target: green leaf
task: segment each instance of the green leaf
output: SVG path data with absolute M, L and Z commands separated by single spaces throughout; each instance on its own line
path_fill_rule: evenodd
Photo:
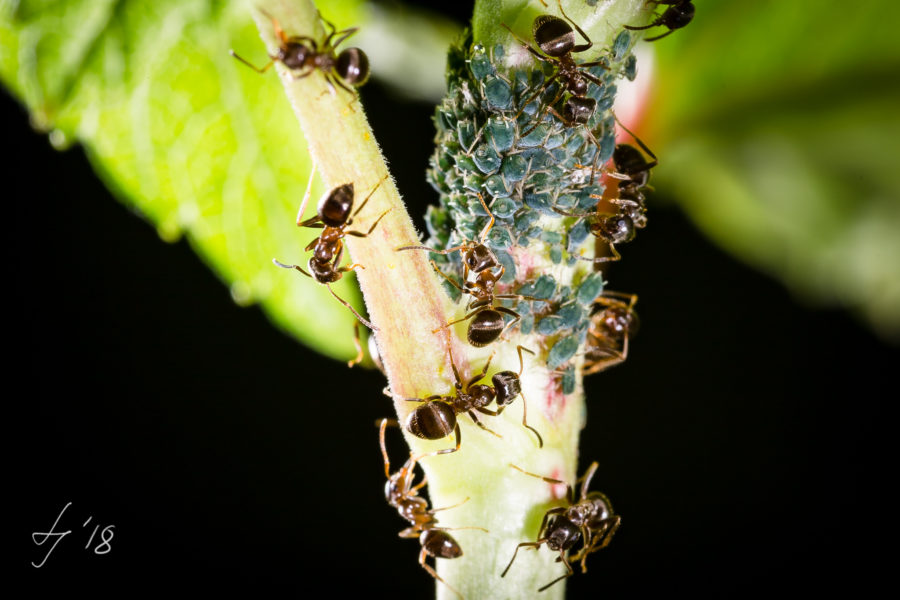
M 815 4 L 745 1 L 700 4 L 693 24 L 654 45 L 660 54 L 655 92 L 647 110 L 649 134 L 661 157 L 657 180 L 658 188 L 671 191 L 698 226 L 727 250 L 787 283 L 795 292 L 821 303 L 844 305 L 864 315 L 881 334 L 900 339 L 900 173 L 895 164 L 900 152 L 900 48 L 892 30 L 900 19 L 900 4 L 868 1 L 849 4 L 835 0 Z
M 354 355 L 351 330 L 356 319 L 320 285 L 296 272 L 276 268 L 271 259 L 304 265 L 310 254 L 303 249 L 318 232 L 293 225 L 309 178 L 309 157 L 297 123 L 274 71 L 261 76 L 229 56 L 230 48 L 259 66 L 268 60 L 251 15 L 251 2 L 214 2 L 209 0 L 113 1 L 61 0 L 0 3 L 0 79 L 28 106 L 35 127 L 50 132 L 51 142 L 62 148 L 76 141 L 83 144 L 94 167 L 119 198 L 153 223 L 164 240 L 173 241 L 185 233 L 197 252 L 230 288 L 235 301 L 244 304 L 260 301 L 273 320 L 304 342 L 326 354 L 344 359 Z M 367 16 L 361 1 L 321 3 L 323 12 L 340 27 L 356 25 Z M 351 276 L 332 286 L 336 293 L 360 308 L 359 295 Z M 431 50 L 433 73 L 442 89 L 443 51 Z M 323 189 L 318 180 L 312 191 L 309 215 Z M 369 35 L 369 44 L 378 42 L 378 33 Z M 448 39 L 454 34 L 445 27 L 442 34 Z

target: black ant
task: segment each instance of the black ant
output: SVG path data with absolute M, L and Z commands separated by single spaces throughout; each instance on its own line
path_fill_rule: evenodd
M 637 295 L 606 291 L 593 304 L 586 346 L 584 372 L 587 375 L 599 372 L 625 361 L 628 354 L 629 338 L 636 333 L 638 326 L 638 317 L 633 308 L 637 301 Z
M 593 462 L 583 476 L 574 482 L 582 481 L 579 499 L 575 500 L 573 487 L 562 481 L 528 472 L 514 465 L 510 466 L 525 474 L 555 485 L 562 484 L 566 485 L 567 493 L 566 499 L 568 506 L 550 509 L 545 513 L 539 530 L 538 539 L 534 542 L 523 542 L 518 545 L 510 562 L 500 577 L 505 576 L 515 559 L 519 549 L 524 546 L 537 548 L 546 543 L 551 550 L 560 552 L 557 561 L 565 564 L 568 572 L 540 588 L 538 592 L 546 590 L 557 582 L 574 574 L 571 562 L 580 561 L 582 572 L 586 572 L 585 562 L 588 555 L 603 548 L 608 545 L 621 522 L 620 516 L 614 514 L 611 503 L 607 497 L 600 492 L 588 492 L 587 488 L 598 466 L 598 462 Z M 567 558 L 565 554 L 577 544 L 582 539 L 582 547 L 574 556 Z
M 567 90 L 571 95 L 564 106 L 564 116 L 559 118 L 568 123 L 586 124 L 595 109 L 596 101 L 586 97 L 589 80 L 599 86 L 604 85 L 597 77 L 583 70 L 588 67 L 598 66 L 608 68 L 604 61 L 576 63 L 571 54 L 586 51 L 592 47 L 593 43 L 584 32 L 565 12 L 559 0 L 559 8 L 565 20 L 551 15 L 541 15 L 535 18 L 532 29 L 532 35 L 542 54 L 516 35 L 506 24 L 501 24 L 538 60 L 556 65 L 556 71 L 522 106 L 526 106 L 556 79 L 561 79 L 564 83 L 556 98 L 543 109 L 551 108 Z M 572 26 L 588 43 L 576 45 L 575 33 Z M 538 122 L 543 113 L 536 118 Z
M 271 19 L 275 33 L 280 41 L 279 49 L 275 55 L 269 55 L 270 62 L 260 69 L 231 50 L 231 55 L 259 73 L 264 73 L 277 61 L 282 63 L 289 69 L 298 73 L 293 75 L 294 79 L 300 79 L 308 76 L 317 70 L 322 71 L 329 86 L 333 90 L 335 84 L 350 93 L 354 92 L 348 85 L 359 87 L 367 81 L 369 74 L 369 62 L 365 53 L 359 48 L 346 48 L 336 55 L 335 50 L 343 41 L 356 32 L 358 28 L 350 28 L 339 31 L 318 12 L 319 17 L 331 30 L 320 46 L 315 39 L 308 36 L 287 36 L 276 19 L 262 10 L 265 16 Z M 332 43 L 332 39 L 336 36 L 341 36 Z
M 636 234 L 635 228 L 645 228 L 647 221 L 645 199 L 642 191 L 647 185 L 651 169 L 658 164 L 658 159 L 648 147 L 616 118 L 616 122 L 631 135 L 640 147 L 653 158 L 652 162 L 646 160 L 641 152 L 632 145 L 621 143 L 615 147 L 612 160 L 615 171 L 608 173 L 613 178 L 619 180 L 616 198 L 609 201 L 618 207 L 615 213 L 602 213 L 598 211 L 575 213 L 552 207 L 555 212 L 567 216 L 588 218 L 590 233 L 607 243 L 612 255 L 593 258 L 576 257 L 598 263 L 621 260 L 621 256 L 614 245 L 632 241 Z M 602 200 L 602 195 L 591 194 L 591 198 Z
M 425 246 L 407 246 L 398 248 L 398 251 L 416 249 L 442 254 L 460 251 L 463 256 L 464 278 L 464 288 L 443 273 L 432 260 L 431 265 L 441 276 L 462 293 L 474 297 L 467 305 L 466 310 L 474 309 L 463 317 L 435 329 L 433 333 L 457 323 L 474 317 L 467 330 L 467 339 L 474 347 L 483 347 L 498 339 L 506 329 L 522 318 L 517 312 L 502 306 L 494 306 L 494 299 L 517 299 L 534 300 L 534 298 L 517 294 L 494 294 L 495 285 L 503 276 L 505 269 L 499 262 L 494 254 L 484 243 L 487 235 L 496 220 L 482 197 L 478 194 L 479 200 L 490 218 L 479 237 L 479 242 L 467 240 L 460 245 L 444 250 L 438 250 Z M 504 324 L 502 313 L 514 318 L 509 324 Z M 476 274 L 474 281 L 468 281 L 469 269 Z
M 320 198 L 317 208 L 317 215 L 304 221 L 300 221 L 309 193 L 309 186 L 298 216 L 298 227 L 323 228 L 323 232 L 306 246 L 305 251 L 314 250 L 308 262 L 308 267 L 312 275 L 298 265 L 289 265 L 273 259 L 276 265 L 283 268 L 294 269 L 326 286 L 334 297 L 351 311 L 363 325 L 373 330 L 378 329 L 355 311 L 352 306 L 342 299 L 331 289 L 330 284 L 341 279 L 344 273 L 364 266 L 356 263 L 338 268 L 343 252 L 343 238 L 347 235 L 358 237 L 366 237 L 371 234 L 380 221 L 391 209 L 381 214 L 366 233 L 355 231 L 346 231 L 346 227 L 353 223 L 353 218 L 359 213 L 387 176 L 385 176 L 374 187 L 355 212 L 351 213 L 354 197 L 354 184 L 349 183 L 338 186 Z M 309 183 L 312 184 L 312 175 Z
M 695 7 L 692 3 L 692 0 L 649 0 L 649 2 L 656 5 L 663 4 L 670 6 L 651 23 L 644 26 L 623 26 L 627 29 L 632 30 L 646 30 L 661 25 L 667 27 L 669 31 L 661 35 L 645 39 L 649 42 L 659 40 L 671 34 L 676 30 L 684 27 L 692 21 L 695 13 Z
M 462 257 L 463 270 L 463 280 L 468 287 L 468 276 L 469 270 L 478 274 L 501 266 L 496 256 L 490 248 L 484 243 L 487 235 L 494 223 L 494 217 L 480 193 L 478 198 L 490 219 L 479 236 L 479 241 L 466 240 L 460 245 L 442 250 L 438 250 L 427 246 L 415 245 L 400 247 L 396 251 L 415 250 L 425 250 L 432 253 L 444 255 L 459 251 Z M 433 267 L 440 272 L 440 271 L 432 260 Z M 499 280 L 500 274 L 494 280 Z
M 512 299 L 539 300 L 533 297 L 517 294 L 494 294 L 493 290 L 497 281 L 502 277 L 505 269 L 501 264 L 499 274 L 489 270 L 485 270 L 478 273 L 474 281 L 465 281 L 465 289 L 438 270 L 443 277 L 461 292 L 473 296 L 466 308 L 469 312 L 461 318 L 451 321 L 431 332 L 434 333 L 460 322 L 472 319 L 467 329 L 467 340 L 472 346 L 479 347 L 485 346 L 500 338 L 505 331 L 521 319 L 521 315 L 513 310 L 505 307 L 493 304 L 496 299 Z M 511 322 L 504 324 L 503 314 L 509 315 L 513 317 Z
M 586 96 L 588 89 L 588 81 L 602 87 L 604 84 L 600 79 L 585 70 L 589 67 L 598 66 L 608 70 L 608 67 L 603 60 L 578 63 L 573 59 L 572 54 L 586 51 L 592 47 L 593 43 L 583 30 L 565 13 L 560 0 L 558 0 L 559 9 L 565 20 L 551 15 L 541 15 L 535 18 L 532 29 L 532 35 L 541 52 L 536 49 L 520 38 L 506 24 L 502 24 L 534 57 L 543 62 L 551 63 L 556 66 L 556 72 L 544 82 L 542 86 L 523 103 L 520 112 L 546 89 L 555 79 L 560 79 L 563 83 L 556 97 L 550 103 L 546 104 L 534 120 L 534 125 L 521 135 L 526 135 L 538 126 L 544 113 L 549 110 L 568 127 L 578 124 L 586 125 L 596 109 L 596 100 Z M 572 94 L 565 103 L 561 115 L 553 107 L 566 91 Z M 587 43 L 576 44 L 575 30 Z
M 434 578 L 444 584 L 460 597 L 460 593 L 442 579 L 432 567 L 425 562 L 428 555 L 437 558 L 454 559 L 463 555 L 462 549 L 453 537 L 447 532 L 449 528 L 437 527 L 438 521 L 434 514 L 460 505 L 428 510 L 428 501 L 418 495 L 418 491 L 426 485 L 427 479 L 424 475 L 420 482 L 414 485 L 415 469 L 419 459 L 411 455 L 404 465 L 396 473 L 390 474 L 390 463 L 385 442 L 385 429 L 392 420 L 382 419 L 379 425 L 380 445 L 384 460 L 385 474 L 388 480 L 385 486 L 385 496 L 389 505 L 395 508 L 402 517 L 412 525 L 400 532 L 399 538 L 419 538 L 421 549 L 419 556 L 419 564 Z M 454 529 L 476 529 L 487 531 L 479 527 L 451 528 Z
M 454 432 L 456 439 L 455 446 L 437 451 L 433 454 L 445 454 L 458 451 L 461 446 L 461 432 L 457 415 L 467 413 L 476 425 L 497 437 L 502 437 L 488 428 L 476 417 L 476 412 L 491 416 L 499 416 L 517 396 L 522 395 L 523 399 L 523 425 L 534 433 L 538 439 L 539 447 L 543 447 L 543 441 L 539 433 L 527 423 L 527 405 L 521 391 L 521 382 L 519 378 L 523 369 L 522 350 L 534 354 L 523 346 L 517 346 L 518 355 L 520 360 L 520 372 L 502 371 L 492 377 L 493 386 L 476 383 L 484 378 L 489 368 L 493 353 L 479 374 L 473 376 L 463 384 L 452 356 L 452 351 L 448 350 L 455 379 L 455 395 L 434 395 L 423 398 L 405 398 L 406 401 L 424 403 L 408 415 L 405 425 L 407 431 L 422 439 L 439 440 Z M 485 408 L 496 399 L 499 408 L 495 411 Z

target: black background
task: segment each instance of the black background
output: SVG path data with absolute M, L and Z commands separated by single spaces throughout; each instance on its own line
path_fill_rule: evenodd
M 258 308 L 240 308 L 184 242 L 163 244 L 149 225 L 114 200 L 93 174 L 79 147 L 60 154 L 29 128 L 25 111 L 3 94 L 0 103 L 8 157 L 4 160 L 9 225 L 12 308 L 7 310 L 11 355 L 7 401 L 21 417 L 8 419 L 15 511 L 6 513 L 16 570 L 34 592 L 87 591 L 102 597 L 140 591 L 299 593 L 323 586 L 336 595 L 429 597 L 434 583 L 415 563 L 419 546 L 395 536 L 404 524 L 382 500 L 383 472 L 373 420 L 390 412 L 380 373 L 354 370 L 310 352 L 272 327 Z M 723 255 L 666 202 L 662 192 L 651 198 L 650 223 L 609 275 L 615 289 L 638 292 L 642 327 L 626 364 L 587 380 L 589 422 L 582 435 L 582 466 L 597 459 L 601 466 L 594 485 L 611 496 L 624 522 L 612 545 L 590 561 L 590 573 L 570 579 L 570 598 L 689 591 L 703 598 L 746 590 L 818 592 L 851 586 L 862 590 L 891 573 L 882 548 L 893 535 L 893 424 L 885 415 L 899 355 L 844 313 L 800 306 L 782 286 Z M 422 177 L 432 146 L 431 106 L 403 103 L 372 82 L 363 89 L 363 101 L 413 216 L 437 199 Z M 72 530 L 40 569 L 35 569 L 52 542 L 36 547 L 30 533 L 48 530 L 66 502 L 72 502 L 56 530 Z M 101 557 L 83 549 L 95 524 L 116 526 L 111 552 Z M 470 9 L 456 6 L 460 22 Z

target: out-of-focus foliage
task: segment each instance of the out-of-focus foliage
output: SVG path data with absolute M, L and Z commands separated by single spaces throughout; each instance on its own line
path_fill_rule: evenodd
M 355 318 L 321 286 L 297 273 L 275 268 L 272 258 L 305 265 L 308 255 L 302 248 L 317 232 L 293 226 L 296 213 L 306 186 L 310 163 L 299 128 L 275 73 L 257 74 L 228 55 L 231 48 L 259 66 L 268 60 L 251 16 L 252 2 L 215 2 L 211 0 L 162 0 L 154 3 L 131 0 L 24 0 L 0 3 L 0 80 L 27 105 L 36 128 L 50 132 L 50 140 L 59 147 L 82 142 L 92 163 L 117 196 L 154 223 L 163 239 L 175 240 L 185 233 L 197 252 L 230 287 L 236 302 L 261 302 L 276 322 L 322 353 L 344 357 L 354 355 L 351 327 Z M 444 51 L 456 32 L 452 26 L 438 24 L 430 28 L 431 44 L 419 43 L 417 64 L 419 89 L 433 96 L 443 85 Z M 320 2 L 323 13 L 339 27 L 394 21 L 392 14 L 370 9 L 360 0 Z M 347 42 L 373 49 L 373 72 L 377 77 L 382 36 L 396 34 L 396 30 L 370 31 Z M 343 280 L 334 286 L 337 293 L 359 305 L 355 286 Z M 310 211 L 322 189 L 315 185 Z M 404 12 L 406 22 L 422 17 Z
M 655 43 L 660 61 L 644 130 L 663 159 L 655 175 L 656 187 L 673 196 L 707 235 L 740 258 L 779 278 L 800 295 L 815 302 L 846 306 L 863 315 L 880 334 L 900 340 L 900 110 L 900 49 L 894 29 L 900 21 L 900 3 L 875 0 L 798 2 L 740 0 L 724 2 L 697 2 L 696 18 L 687 28 Z

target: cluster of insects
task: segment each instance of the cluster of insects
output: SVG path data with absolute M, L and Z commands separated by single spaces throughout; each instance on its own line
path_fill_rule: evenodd
M 416 404 L 402 423 L 386 419 L 379 421 L 379 441 L 384 461 L 386 501 L 410 524 L 398 535 L 420 540 L 419 564 L 435 579 L 460 594 L 439 576 L 426 558 L 456 559 L 464 552 L 447 528 L 438 526 L 437 512 L 455 507 L 433 508 L 418 492 L 427 484 L 424 476 L 416 483 L 416 468 L 424 457 L 458 453 L 462 443 L 460 421 L 463 414 L 486 433 L 502 438 L 481 419 L 499 416 L 521 396 L 522 425 L 542 449 L 544 441 L 540 432 L 528 423 L 522 380 L 526 367 L 523 353 L 536 354 L 520 344 L 515 347 L 519 362 L 519 371 L 502 370 L 487 377 L 500 345 L 523 318 L 519 304 L 509 307 L 503 302 L 540 302 L 547 298 L 505 289 L 502 281 L 508 270 L 490 245 L 490 235 L 497 219 L 481 192 L 471 190 L 488 221 L 450 248 L 408 244 L 397 251 L 418 250 L 455 260 L 457 252 L 462 269 L 461 281 L 448 275 L 431 259 L 434 270 L 467 301 L 463 316 L 446 322 L 431 333 L 446 332 L 447 352 L 454 379 L 451 390 L 412 399 L 385 392 L 397 400 Z M 617 245 L 631 241 L 648 220 L 645 195 L 651 170 L 658 162 L 651 149 L 620 123 L 637 144 L 609 144 L 609 167 L 598 168 L 602 146 L 596 134 L 598 101 L 591 90 L 606 85 L 597 74 L 612 68 L 607 58 L 579 61 L 576 57 L 595 46 L 583 29 L 564 12 L 561 1 L 557 0 L 560 16 L 538 15 L 532 26 L 533 44 L 518 37 L 507 25 L 503 24 L 533 59 L 551 72 L 527 91 L 514 109 L 516 121 L 525 113 L 531 121 L 517 134 L 524 138 L 551 117 L 565 129 L 583 128 L 585 138 L 596 147 L 590 168 L 590 186 L 600 172 L 610 187 L 606 195 L 588 194 L 597 201 L 593 208 L 550 205 L 551 214 L 582 219 L 602 250 L 594 257 L 572 256 L 598 264 L 621 260 Z M 521 548 L 550 548 L 567 571 L 538 590 L 542 591 L 575 573 L 573 563 L 585 571 L 587 556 L 607 546 L 621 523 L 605 494 L 587 491 L 599 465 L 595 462 L 572 484 L 511 466 L 526 475 L 567 489 L 563 506 L 547 509 L 535 540 L 519 543 L 501 576 L 507 576 Z M 366 267 L 357 263 L 342 265 L 345 237 L 369 237 L 390 210 L 373 217 L 367 229 L 349 229 L 385 179 L 374 184 L 354 211 L 355 193 L 353 181 L 333 188 L 320 198 L 315 216 L 303 220 L 301 215 L 310 195 L 308 187 L 296 222 L 299 227 L 323 230 L 304 249 L 311 254 L 305 267 L 273 260 L 277 266 L 297 271 L 323 285 L 369 329 L 378 329 L 330 288 L 343 274 Z M 369 61 L 360 48 L 337 49 L 357 28 L 339 30 L 319 15 L 328 30 L 322 41 L 306 35 L 287 35 L 275 18 L 268 15 L 280 47 L 262 68 L 232 52 L 232 56 L 261 74 L 280 62 L 296 80 L 320 72 L 334 94 L 336 87 L 351 94 L 369 78 Z M 583 336 L 585 374 L 597 373 L 626 360 L 630 338 L 637 331 L 636 295 L 605 291 L 593 295 L 586 313 L 588 324 Z M 417 457 L 412 454 L 399 470 L 392 473 L 384 436 L 388 425 L 400 426 L 413 436 L 430 441 L 453 437 L 449 446 Z M 479 370 L 463 378 L 453 356 L 449 328 L 465 321 L 467 343 L 478 348 L 498 343 Z M 695 14 L 691 0 L 648 0 L 648 5 L 667 7 L 647 25 L 624 27 L 632 31 L 663 27 L 668 31 L 647 40 L 657 40 L 688 24 Z M 539 108 L 526 113 L 537 99 Z M 581 483 L 577 498 L 574 487 Z

